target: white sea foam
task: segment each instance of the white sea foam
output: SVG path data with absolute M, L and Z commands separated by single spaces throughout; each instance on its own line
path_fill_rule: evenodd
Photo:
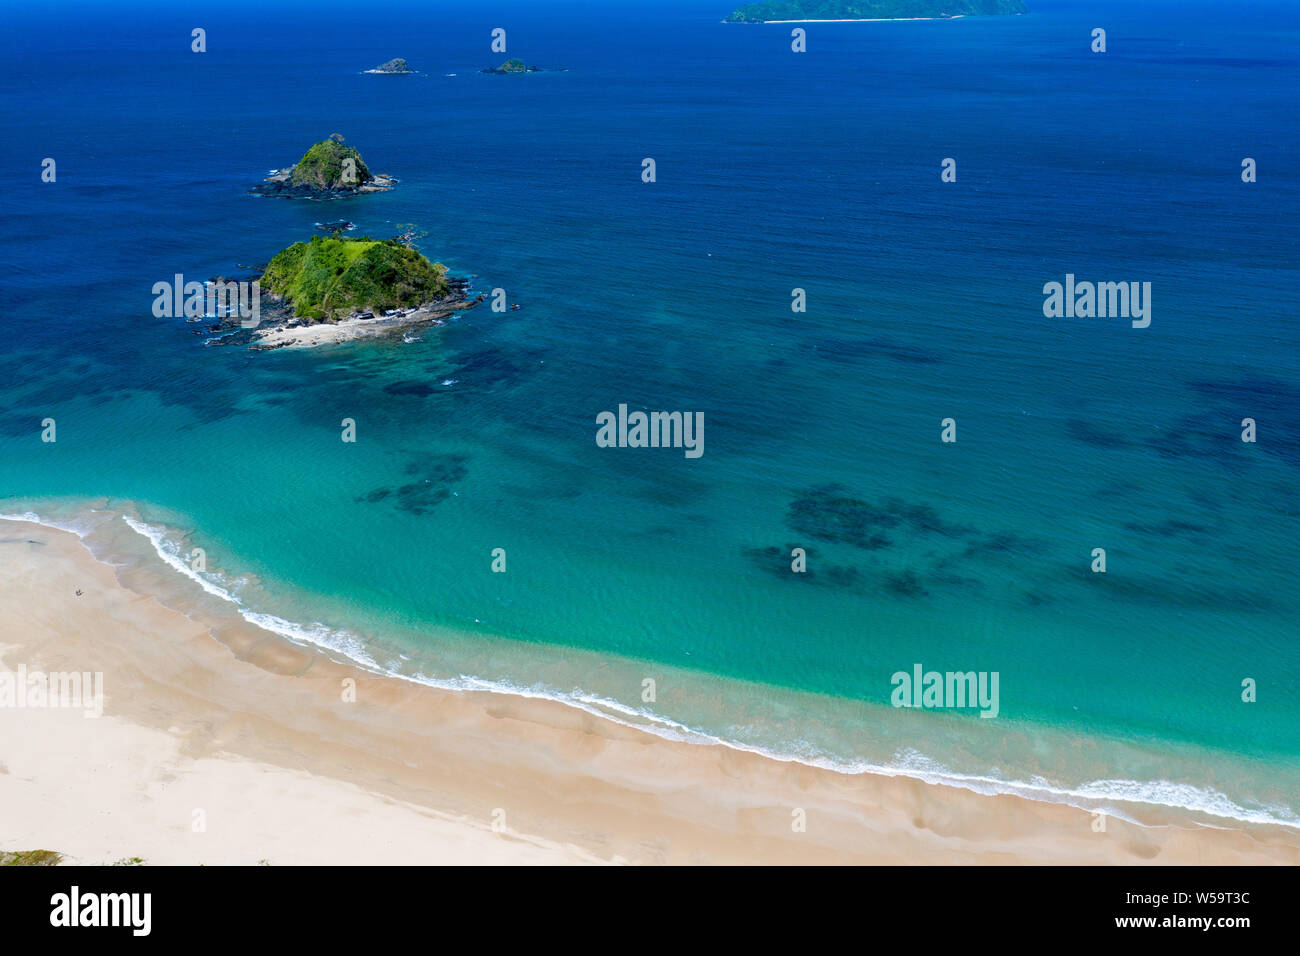
M 0 513 L 0 520 L 6 520 L 36 524 L 73 533 L 83 539 L 89 530 L 82 521 L 69 520 L 60 522 L 42 517 L 32 512 L 26 512 L 22 514 L 14 514 Z
M 241 616 L 250 623 L 300 644 L 308 644 L 335 651 L 370 669 L 381 670 L 365 650 L 364 642 L 357 635 L 319 623 L 306 625 L 284 619 L 275 615 L 250 609 L 230 590 L 210 580 L 208 576 L 195 571 L 181 556 L 180 546 L 167 538 L 165 529 L 153 526 L 124 514 L 122 519 L 136 532 L 149 540 L 160 559 L 170 567 L 195 582 L 207 593 L 235 606 Z
M 1245 808 L 1218 790 L 1168 781 L 1096 780 L 1073 786 L 1061 786 L 1040 778 L 1024 781 L 957 772 L 914 750 L 901 750 L 889 764 L 844 759 L 823 753 L 818 748 L 798 745 L 782 750 L 749 744 L 697 729 L 658 713 L 578 689 L 564 692 L 539 684 L 527 685 L 466 675 L 450 678 L 405 673 L 378 665 L 358 635 L 319 623 L 305 625 L 246 607 L 230 590 L 195 571 L 182 559 L 180 546 L 168 538 L 166 530 L 122 514 L 127 525 L 150 542 L 156 554 L 168 566 L 198 584 L 206 593 L 234 605 L 245 621 L 300 644 L 309 644 L 335 653 L 373 673 L 445 690 L 490 693 L 553 701 L 619 724 L 677 742 L 720 746 L 782 762 L 803 764 L 846 775 L 870 774 L 917 779 L 929 784 L 956 787 L 985 795 L 1013 795 L 1032 800 L 1073 806 L 1091 812 L 1099 811 L 1140 824 L 1122 804 L 1182 810 L 1226 820 L 1300 829 L 1300 818 L 1288 807 Z M 22 515 L 0 514 L 0 519 L 28 521 L 84 535 L 75 522 L 55 523 L 28 512 Z

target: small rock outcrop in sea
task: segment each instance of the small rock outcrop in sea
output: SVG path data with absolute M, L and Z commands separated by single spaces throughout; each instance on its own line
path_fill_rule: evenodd
M 405 59 L 401 58 L 394 58 L 379 66 L 364 72 L 371 74 L 407 74 L 415 71 L 410 70 Z
M 253 192 L 259 195 L 289 198 L 325 199 L 338 198 L 391 189 L 395 182 L 390 176 L 373 174 L 356 149 L 343 143 L 341 135 L 333 134 L 331 138 L 314 144 L 294 166 L 274 171 L 261 185 L 254 187 Z
M 539 67 L 532 65 L 526 65 L 523 61 L 516 58 L 511 58 L 495 68 L 491 67 L 482 70 L 483 73 L 502 74 L 515 74 L 531 72 L 541 72 Z

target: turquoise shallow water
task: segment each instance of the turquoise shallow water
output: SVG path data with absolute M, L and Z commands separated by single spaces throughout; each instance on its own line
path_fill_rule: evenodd
M 409 8 L 396 20 L 341 32 L 324 23 L 292 49 L 247 25 L 266 11 L 217 19 L 206 61 L 174 48 L 170 13 L 112 25 L 87 13 L 72 33 L 33 20 L 6 59 L 4 117 L 23 156 L 60 158 L 57 185 L 25 175 L 12 190 L 0 379 L 0 510 L 66 521 L 90 508 L 130 514 L 161 534 L 160 550 L 206 549 L 210 586 L 380 666 L 438 682 L 482 681 L 556 695 L 666 733 L 692 732 L 849 769 L 894 769 L 1096 805 L 1124 797 L 1242 817 L 1297 821 L 1300 661 L 1296 648 L 1300 411 L 1294 307 L 1297 187 L 1276 173 L 1296 151 L 1296 14 L 1287 7 L 1230 15 L 1217 6 L 1104 7 L 1113 47 L 1101 62 L 1083 44 L 1099 8 L 1047 3 L 1027 17 L 949 23 L 821 26 L 802 61 L 775 28 L 724 27 L 707 3 L 548 15 L 510 8 L 512 51 L 568 73 L 487 77 L 486 20 L 448 8 Z M 523 308 L 501 315 L 479 310 L 417 342 L 260 354 L 204 346 L 185 326 L 150 315 L 152 282 L 255 264 L 335 217 L 381 235 L 408 221 L 428 231 L 420 246 L 486 291 L 501 285 Z M 246 187 L 335 129 L 401 182 L 394 192 L 324 205 L 252 199 Z M 890 708 L 891 675 L 914 665 L 1000 673 L 1000 716 Z M 1041 285 L 1065 276 L 1153 282 L 1153 324 L 1043 318 Z M 705 453 L 596 447 L 595 415 L 619 404 L 705 413 Z M 111 535 L 118 561 L 157 561 L 147 537 Z M 400 54 L 424 74 L 367 78 L 356 71 Z M 53 77 L 31 51 L 78 53 Z M 1262 181 L 1246 187 L 1236 173 L 1243 155 L 1258 159 Z M 810 575 L 787 572 L 791 547 L 808 548 Z M 939 183 L 938 161 L 959 159 L 959 183 Z M 1241 418 L 1258 419 L 1260 442 L 1240 442 Z M 958 420 L 957 444 L 939 442 L 941 418 Z M 659 182 L 639 181 L 643 157 L 657 158 Z M 1094 547 L 1107 549 L 1107 574 L 1087 570 Z M 792 288 L 808 290 L 808 313 L 789 311 Z M 39 442 L 44 417 L 58 420 L 58 443 Z M 496 547 L 508 552 L 507 574 L 489 570 Z M 1245 677 L 1258 681 L 1258 702 L 1239 699 Z M 338 440 L 350 416 L 360 439 Z

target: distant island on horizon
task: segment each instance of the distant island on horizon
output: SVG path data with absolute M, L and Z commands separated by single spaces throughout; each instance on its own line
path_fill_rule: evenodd
M 535 65 L 528 64 L 517 58 L 511 58 L 496 67 L 489 67 L 479 71 L 482 73 L 504 75 L 549 72 L 568 72 L 567 69 L 544 69 Z
M 414 72 L 409 67 L 405 58 L 394 58 L 372 69 L 363 71 L 368 74 L 408 74 Z
M 1002 15 L 1025 14 L 1027 10 L 1024 0 L 764 0 L 743 5 L 729 15 L 724 22 L 739 23 L 911 19 L 943 19 L 975 15 Z
M 506 74 L 512 74 L 530 72 L 540 72 L 539 68 L 533 65 L 529 65 L 517 58 L 511 58 L 497 67 L 492 67 L 486 68 L 481 71 L 485 73 Z

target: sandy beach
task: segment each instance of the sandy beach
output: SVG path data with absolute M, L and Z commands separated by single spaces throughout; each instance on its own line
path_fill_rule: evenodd
M 332 322 L 292 325 L 282 322 L 271 324 L 253 334 L 249 346 L 255 350 L 268 350 L 282 348 L 303 348 L 390 336 L 408 329 L 439 327 L 453 314 L 475 308 L 485 298 L 481 295 L 474 299 L 450 297 L 413 308 L 400 315 L 382 315 L 367 319 L 353 318 Z
M 553 702 L 498 694 L 446 691 L 368 673 L 251 625 L 216 628 L 129 588 L 73 534 L 28 522 L 0 520 L 0 670 L 102 672 L 103 715 L 95 718 L 76 708 L 0 707 L 0 851 L 51 849 L 75 863 L 100 864 L 136 857 L 153 864 L 413 864 L 1029 863 L 1300 864 L 1300 833 L 1284 827 L 1243 825 L 1206 827 L 1173 813 L 1157 827 L 1139 827 L 1111 817 L 1101 833 L 1087 811 L 1008 796 L 991 797 L 907 778 L 841 774 L 722 747 L 669 741 Z
M 446 307 L 421 307 L 401 316 L 379 316 L 369 319 L 348 319 L 333 323 L 320 323 L 292 326 L 277 326 L 254 334 L 251 344 L 252 349 L 263 349 L 311 347 L 386 336 L 407 328 L 441 325 L 451 313 Z

